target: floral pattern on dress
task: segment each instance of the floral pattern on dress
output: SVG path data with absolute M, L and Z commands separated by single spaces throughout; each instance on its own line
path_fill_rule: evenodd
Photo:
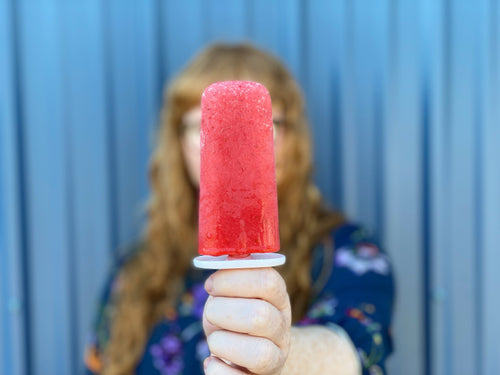
M 345 247 L 337 249 L 335 257 L 336 264 L 341 267 L 346 267 L 356 274 L 360 276 L 370 271 L 384 275 L 388 275 L 390 272 L 390 265 L 386 255 L 380 253 L 378 248 L 376 245 L 369 243 L 359 243 L 352 247 Z
M 326 277 L 317 284 L 322 286 L 316 290 L 305 315 L 299 322 L 299 326 L 322 325 L 326 327 L 341 327 L 352 340 L 358 352 L 364 375 L 385 375 L 384 359 L 392 352 L 392 345 L 390 327 L 390 313 L 393 300 L 393 281 L 389 260 L 383 251 L 375 245 L 366 230 L 354 225 L 346 225 L 333 232 L 332 236 L 335 247 L 331 260 L 325 263 L 326 258 L 320 255 L 322 245 L 318 245 L 311 261 L 311 269 L 326 269 Z M 185 292 L 180 296 L 176 307 L 165 310 L 164 319 L 153 328 L 150 341 L 138 365 L 137 375 L 177 375 L 182 374 L 203 375 L 203 360 L 210 355 L 201 322 L 204 306 L 208 296 L 204 288 L 204 282 L 211 272 L 193 270 L 187 277 L 184 284 Z M 109 329 L 113 314 L 112 294 L 120 287 L 116 277 L 123 262 L 114 268 L 102 298 L 87 348 L 86 362 L 87 370 L 86 375 L 99 374 L 102 368 L 101 354 L 105 348 L 109 337 Z
M 182 355 L 183 351 L 183 344 L 181 338 L 177 335 L 173 333 L 169 333 L 162 338 L 159 342 L 152 345 L 149 350 L 152 357 L 154 365 L 159 371 L 161 375 L 176 375 L 181 374 L 184 367 Z
M 370 346 L 370 352 L 368 353 L 359 347 L 358 350 L 363 367 L 372 371 L 381 371 L 379 367 L 372 369 L 384 356 L 385 353 L 383 340 L 381 332 L 382 330 L 380 323 L 373 321 L 373 319 L 365 314 L 359 308 L 350 308 L 346 310 L 346 315 L 357 320 L 360 323 L 366 328 L 366 332 L 371 335 L 372 342 Z M 372 372 L 376 374 L 378 373 L 382 374 L 384 372 Z
M 298 325 L 303 326 L 315 324 L 319 324 L 322 318 L 335 315 L 336 309 L 338 302 L 336 298 L 332 296 L 328 296 L 313 304 L 306 314 L 298 323 Z

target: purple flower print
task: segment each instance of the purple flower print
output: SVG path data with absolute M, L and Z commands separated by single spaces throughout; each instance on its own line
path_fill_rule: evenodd
M 150 353 L 152 356 L 155 367 L 159 370 L 162 375 L 180 375 L 184 367 L 182 359 L 182 343 L 180 338 L 173 334 L 168 334 L 162 338 L 160 342 L 151 346 Z

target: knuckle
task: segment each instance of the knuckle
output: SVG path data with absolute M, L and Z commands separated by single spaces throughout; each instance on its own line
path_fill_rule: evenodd
M 289 326 L 288 322 L 286 318 L 282 316 L 280 320 L 280 322 L 279 326 L 280 332 L 285 332 L 283 333 L 289 332 Z
M 266 373 L 274 369 L 279 363 L 279 358 L 277 355 L 275 345 L 266 339 L 262 339 L 257 347 L 257 351 L 255 367 L 255 372 L 262 373 Z
M 261 283 L 262 289 L 266 295 L 274 295 L 280 292 L 282 285 L 283 281 L 280 275 L 273 269 L 271 270 L 267 270 L 262 274 L 261 279 Z
M 261 331 L 265 330 L 268 326 L 272 316 L 270 309 L 270 308 L 263 303 L 260 303 L 255 309 L 253 313 L 252 319 L 252 323 L 254 327 L 254 329 L 260 332 Z

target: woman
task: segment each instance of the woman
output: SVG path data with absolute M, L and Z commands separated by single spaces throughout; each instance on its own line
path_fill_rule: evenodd
M 357 374 L 361 367 L 366 374 L 384 374 L 384 359 L 392 350 L 389 330 L 393 297 L 392 275 L 387 259 L 364 229 L 347 222 L 341 213 L 327 209 L 311 179 L 312 161 L 309 131 L 299 88 L 284 66 L 274 57 L 249 45 L 214 45 L 200 54 L 173 81 L 166 92 L 157 145 L 151 161 L 150 178 L 152 188 L 147 228 L 141 241 L 118 260 L 109 280 L 94 328 L 94 335 L 86 353 L 86 362 L 89 373 L 112 375 L 137 374 L 234 374 L 252 373 L 263 374 Z M 199 177 L 199 156 L 200 96 L 205 87 L 214 82 L 226 80 L 247 80 L 260 82 L 269 89 L 273 103 L 281 250 L 287 257 L 287 264 L 276 269 L 207 272 L 191 268 L 191 259 L 197 255 L 197 205 Z M 232 367 L 218 358 L 233 362 Z

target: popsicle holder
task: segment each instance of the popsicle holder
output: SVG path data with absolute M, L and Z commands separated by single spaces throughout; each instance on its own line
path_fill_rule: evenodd
M 205 255 L 199 256 L 193 259 L 193 263 L 195 267 L 205 269 L 230 269 L 253 268 L 273 267 L 285 264 L 286 258 L 283 254 L 273 253 L 255 253 L 243 258 L 233 257 L 228 255 L 216 256 L 211 256 Z

